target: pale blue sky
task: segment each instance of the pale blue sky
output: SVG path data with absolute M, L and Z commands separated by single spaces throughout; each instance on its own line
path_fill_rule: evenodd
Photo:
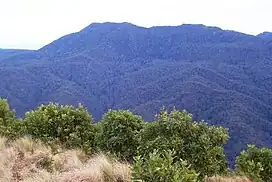
M 272 0 L 0 0 L 0 48 L 14 48 L 37 49 L 66 34 L 78 31 L 93 22 L 128 22 L 147 27 L 158 25 L 180 25 L 184 23 L 203 24 L 213 26 L 218 26 L 224 29 L 229 29 L 239 31 L 250 34 L 257 34 L 266 31 L 272 31 L 272 25 L 271 21 L 272 15 Z

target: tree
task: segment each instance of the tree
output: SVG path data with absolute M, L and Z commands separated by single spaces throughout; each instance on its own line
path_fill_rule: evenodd
M 11 111 L 7 100 L 3 99 L 0 98 L 0 134 L 7 137 L 12 138 L 14 138 L 20 136 L 23 132 L 23 125 L 22 120 L 18 119 L 15 119 L 15 111 Z
M 7 100 L 5 99 L 1 99 L 0 97 L 0 120 L 4 123 L 11 119 L 14 119 L 15 115 L 15 112 L 10 110 L 10 107 Z
M 175 160 L 175 152 L 170 150 L 165 151 L 162 153 L 156 150 L 152 153 L 151 153 L 146 157 L 138 156 L 135 158 L 135 162 L 134 162 L 132 171 L 133 180 L 137 181 L 150 182 L 166 182 L 164 181 L 171 182 L 196 182 L 198 178 L 198 174 L 193 170 L 189 166 L 186 161 L 179 159 L 180 160 Z
M 209 126 L 204 121 L 196 122 L 192 120 L 192 115 L 185 111 L 174 110 L 169 113 L 163 109 L 157 116 L 157 120 L 151 123 L 146 125 L 140 134 L 140 139 L 139 154 L 143 156 L 147 156 L 155 150 L 161 152 L 170 149 L 176 152 L 175 156 L 177 160 L 182 159 L 187 161 L 191 164 L 191 168 L 196 170 L 200 174 L 199 178 L 203 178 L 205 175 L 210 176 L 218 174 L 223 174 L 227 172 L 227 164 L 224 152 L 223 146 L 226 142 L 228 138 L 228 134 L 227 130 L 221 127 Z
M 25 117 L 26 133 L 30 135 L 34 138 L 39 139 L 47 143 L 57 143 L 62 145 L 68 148 L 74 148 L 78 147 L 83 149 L 88 152 L 92 150 L 94 146 L 94 140 L 96 132 L 94 125 L 92 123 L 92 117 L 85 108 L 80 104 L 77 109 L 69 105 L 60 105 L 51 103 L 48 105 L 42 105 L 35 110 L 30 112 L 27 112 Z
M 268 182 L 272 181 L 272 149 L 264 148 L 257 148 L 256 146 L 252 145 L 248 145 L 248 147 L 246 150 L 242 151 L 240 155 L 236 158 L 236 167 L 238 171 L 239 172 L 246 175 L 252 179 L 254 181 L 263 181 Z
M 139 144 L 138 138 L 138 134 L 142 128 L 144 122 L 140 116 L 135 115 L 129 111 L 123 110 L 111 110 L 105 114 L 102 120 L 99 125 L 100 129 L 100 133 L 98 139 L 98 145 L 101 150 L 113 153 L 120 157 L 131 161 L 136 154 L 137 148 Z

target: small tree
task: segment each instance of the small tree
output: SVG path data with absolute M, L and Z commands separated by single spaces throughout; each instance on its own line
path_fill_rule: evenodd
M 48 105 L 43 105 L 31 112 L 27 112 L 25 117 L 26 133 L 30 135 L 34 138 L 40 139 L 47 143 L 58 143 L 68 148 L 73 148 L 78 147 L 83 149 L 89 153 L 93 147 L 95 134 L 96 132 L 93 124 L 92 123 L 92 117 L 82 105 L 79 105 L 77 109 L 69 105 L 60 105 L 51 103 Z
M 248 148 L 244 151 L 242 151 L 240 155 L 236 158 L 236 167 L 238 171 L 239 172 L 249 177 L 254 181 L 263 181 L 268 182 L 272 181 L 272 149 L 264 148 L 257 148 L 256 146 L 252 145 L 248 145 Z
M 100 132 L 98 139 L 98 145 L 101 150 L 115 154 L 119 157 L 124 158 L 131 161 L 136 154 L 138 144 L 139 146 L 138 135 L 139 131 L 142 129 L 144 121 L 142 120 L 140 116 L 135 115 L 129 111 L 123 110 L 111 110 L 105 114 L 102 120 L 99 124 Z
M 10 138 L 14 138 L 21 135 L 23 133 L 24 127 L 21 119 L 15 119 L 15 112 L 10 110 L 10 107 L 7 100 L 3 99 L 0 98 L 0 134 L 2 135 Z
M 191 164 L 192 169 L 194 169 L 200 174 L 199 178 L 203 179 L 205 175 L 210 176 L 221 174 L 225 174 L 227 171 L 227 164 L 224 152 L 223 145 L 226 143 L 228 136 L 227 130 L 223 128 L 207 125 L 204 121 L 196 122 L 192 120 L 192 115 L 184 111 L 173 110 L 173 111 L 169 113 L 163 109 L 158 116 L 156 121 L 146 125 L 140 134 L 140 139 L 139 154 L 143 156 L 147 156 L 155 150 L 162 151 L 170 149 L 176 152 L 175 155 L 176 159 L 183 159 L 187 161 Z
M 7 100 L 5 99 L 1 99 L 0 97 L 0 119 L 2 122 L 4 124 L 11 119 L 11 120 L 14 119 L 15 115 L 14 111 L 12 111 L 11 112 L 10 107 Z
M 198 174 L 193 170 L 189 168 L 191 167 L 187 164 L 187 162 L 180 159 L 178 160 L 174 160 L 175 152 L 174 152 L 170 150 L 165 151 L 162 153 L 155 150 L 153 153 L 151 153 L 146 157 L 137 156 L 133 165 L 133 173 L 132 171 L 133 179 L 134 181 L 153 182 L 196 182 L 198 178 Z

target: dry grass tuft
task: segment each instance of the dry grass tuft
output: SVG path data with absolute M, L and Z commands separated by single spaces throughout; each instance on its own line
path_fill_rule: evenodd
M 128 164 L 121 163 L 112 159 L 110 159 L 104 155 L 100 154 L 93 157 L 89 160 L 88 160 L 86 164 L 83 168 L 77 169 L 73 171 L 66 172 L 60 175 L 60 176 L 57 181 L 66 182 L 82 182 L 80 181 L 87 182 L 130 182 L 131 180 L 131 172 L 130 168 Z
M 52 162 L 53 168 L 57 171 L 62 172 L 66 172 L 74 170 L 83 168 L 84 166 L 83 162 L 85 162 L 81 159 L 80 154 L 82 152 L 80 152 L 76 150 L 69 150 L 57 154 L 52 157 Z
M 252 181 L 245 177 L 226 177 L 217 176 L 213 177 L 209 177 L 205 179 L 205 182 L 252 182 Z
M 3 137 L 0 137 L 0 149 L 1 151 L 5 149 L 5 147 L 6 149 L 7 139 Z
M 53 152 L 51 148 L 38 141 L 35 141 L 28 138 L 22 138 L 12 142 L 7 142 L 6 138 L 0 137 L 0 182 L 59 182 L 129 182 L 131 177 L 131 173 L 129 165 L 109 158 L 102 154 L 96 155 L 89 159 L 81 150 L 59 150 L 57 153 Z
M 51 148 L 44 145 L 42 142 L 33 140 L 27 137 L 22 138 L 18 139 L 11 144 L 11 147 L 15 148 L 21 151 L 21 152 L 28 153 L 33 153 L 35 151 L 45 151 L 51 153 Z

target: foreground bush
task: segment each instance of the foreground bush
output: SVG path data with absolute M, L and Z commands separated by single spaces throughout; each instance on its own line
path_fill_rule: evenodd
M 191 168 L 196 170 L 200 175 L 200 179 L 203 179 L 205 175 L 210 176 L 221 174 L 224 174 L 227 170 L 227 165 L 223 147 L 227 140 L 228 136 L 227 130 L 221 127 L 209 126 L 202 121 L 198 123 L 193 121 L 191 115 L 185 111 L 179 111 L 175 110 L 170 113 L 163 111 L 158 115 L 157 121 L 147 124 L 142 131 L 140 135 L 140 140 L 139 153 L 143 156 L 148 156 L 152 151 L 157 150 L 160 152 L 170 149 L 176 152 L 175 157 L 176 160 L 183 159 L 191 163 Z
M 163 153 L 156 151 L 155 150 L 152 154 L 151 152 L 148 157 L 143 157 L 139 156 L 135 158 L 135 162 L 133 166 L 133 178 L 135 181 L 152 182 L 196 182 L 198 177 L 198 174 L 193 170 L 189 169 L 189 167 L 186 162 L 180 159 L 181 160 L 174 160 L 174 152 L 173 152 L 169 150 Z
M 94 146 L 94 140 L 96 132 L 93 124 L 92 123 L 92 118 L 85 108 L 81 105 L 77 108 L 68 105 L 62 106 L 57 105 L 59 104 L 52 104 L 47 105 L 43 105 L 31 112 L 27 112 L 25 118 L 26 134 L 27 134 L 36 139 L 39 139 L 47 143 L 55 143 L 60 144 L 68 148 L 80 148 L 86 151 L 90 151 Z
M 248 180 L 245 178 L 226 178 L 217 176 L 227 174 L 227 167 L 223 147 L 228 138 L 228 134 L 227 130 L 221 127 L 210 126 L 202 121 L 198 122 L 193 121 L 191 115 L 185 111 L 179 111 L 175 110 L 169 113 L 166 111 L 161 111 L 154 122 L 146 123 L 138 116 L 124 110 L 112 111 L 112 110 L 105 114 L 101 122 L 92 125 L 92 117 L 82 105 L 77 108 L 70 106 L 61 106 L 57 104 L 42 105 L 33 111 L 26 113 L 24 120 L 15 118 L 15 112 L 10 110 L 8 102 L 0 98 L 0 135 L 5 136 L 8 140 L 0 138 L 0 150 L 4 151 L 0 157 L 0 176 L 2 181 L 9 181 L 10 175 L 18 178 L 32 178 L 26 181 L 40 181 L 40 178 L 45 174 L 51 178 L 53 174 L 54 170 L 63 174 L 57 181 L 68 181 L 72 179 L 75 181 L 88 178 L 91 181 L 121 181 L 118 179 L 129 179 L 121 177 L 107 178 L 110 173 L 124 174 L 118 170 L 122 170 L 119 165 L 106 165 L 107 167 L 101 167 L 112 162 L 107 163 L 99 162 L 91 163 L 99 166 L 100 171 L 89 171 L 90 167 L 82 164 L 82 161 L 69 159 L 68 163 L 72 163 L 84 167 L 70 173 L 62 173 L 64 171 L 71 170 L 69 167 L 62 167 L 66 160 L 65 154 L 74 156 L 76 153 L 68 153 L 55 154 L 59 151 L 56 144 L 66 148 L 75 148 L 83 150 L 89 154 L 94 151 L 94 148 L 115 155 L 132 163 L 135 156 L 141 156 L 136 158 L 134 165 L 134 175 L 135 179 L 140 179 L 144 181 L 181 181 L 196 181 L 194 180 L 203 181 L 206 175 L 206 180 L 215 181 L 231 181 Z M 255 182 L 268 182 L 272 181 L 272 150 L 265 148 L 258 148 L 250 144 L 248 149 L 244 151 L 236 158 L 236 167 L 239 175 L 243 176 L 247 176 Z M 27 166 L 33 171 L 29 171 L 26 167 L 26 171 L 30 173 L 34 171 L 37 178 L 27 177 L 19 177 L 26 175 L 18 172 L 16 166 L 23 166 Z M 50 145 L 45 147 L 41 143 L 28 139 L 12 140 L 25 135 L 42 141 Z M 35 165 L 39 169 L 32 169 L 27 161 L 35 161 L 40 158 Z M 106 175 L 99 174 L 97 180 L 89 176 L 89 173 L 96 174 L 101 172 Z M 41 153 L 35 153 L 35 149 L 40 149 Z M 3 168 L 8 167 L 8 172 Z M 92 169 L 96 169 L 95 166 L 91 166 Z M 164 152 L 169 150 L 174 153 L 168 152 Z M 128 167 L 130 165 L 120 165 Z M 108 170 L 110 167 L 115 169 Z M 26 153 L 31 156 L 25 156 Z M 188 165 L 184 162 L 188 161 Z M 53 165 L 52 160 L 55 161 Z
M 272 150 L 267 148 L 257 148 L 256 146 L 252 145 L 248 145 L 248 146 L 247 150 L 241 152 L 240 156 L 238 156 L 236 160 L 236 164 L 237 170 L 241 173 L 246 175 L 252 179 L 257 182 L 258 181 L 271 182 L 272 180 Z
M 21 119 L 15 119 L 15 112 L 10 110 L 9 104 L 8 104 L 7 100 L 1 99 L 0 97 L 0 133 L 3 137 L 4 136 L 11 138 L 15 138 L 21 135 L 24 131 L 24 126 Z
M 135 115 L 129 111 L 121 110 L 111 110 L 105 114 L 102 120 L 98 125 L 100 129 L 99 135 L 97 140 L 99 148 L 104 151 L 110 152 L 118 156 L 127 160 L 131 161 L 136 154 L 137 148 L 139 144 L 138 135 L 139 131 L 142 129 L 144 122 L 140 116 Z
M 15 115 L 14 111 L 11 111 L 8 103 L 7 100 L 3 99 L 0 98 L 0 118 L 1 124 L 6 124 L 9 120 L 13 120 L 14 119 L 14 115 Z

